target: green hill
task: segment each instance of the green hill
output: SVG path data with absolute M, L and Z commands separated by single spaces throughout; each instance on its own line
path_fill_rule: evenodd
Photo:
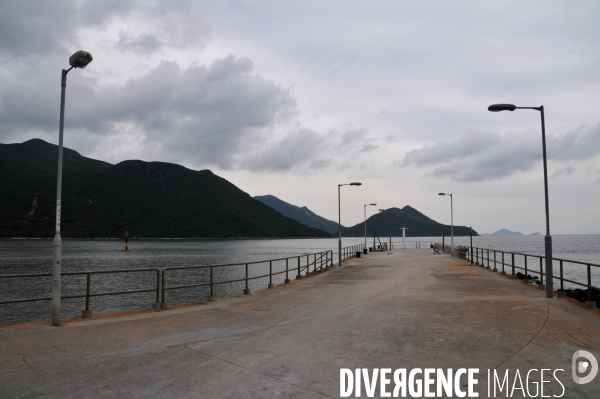
M 338 223 L 324 218 L 316 214 L 306 207 L 300 207 L 287 203 L 272 195 L 266 195 L 264 196 L 255 196 L 254 198 L 260 201 L 286 216 L 308 226 L 316 228 L 332 233 L 338 233 Z
M 179 165 L 159 162 L 127 161 L 114 165 L 84 157 L 72 150 L 65 148 L 64 154 L 61 233 L 62 237 L 122 237 L 127 227 L 131 237 L 151 238 L 168 237 L 330 237 L 325 231 L 308 227 L 283 215 L 253 198 L 229 182 L 208 170 L 194 171 Z M 56 186 L 57 147 L 37 138 L 20 144 L 0 144 L 0 237 L 52 237 L 54 233 Z
M 401 227 L 404 222 L 407 228 L 406 233 L 406 237 L 424 237 L 441 236 L 442 232 L 447 236 L 451 236 L 451 226 L 441 224 L 429 218 L 408 205 L 401 209 L 397 208 L 390 208 L 376 214 L 367 219 L 367 237 L 373 237 L 373 230 L 375 230 L 380 237 L 389 237 L 391 224 L 392 236 L 397 237 L 402 235 Z M 347 237 L 351 236 L 358 237 L 364 237 L 364 224 L 360 223 L 352 227 L 342 228 L 342 235 Z M 454 236 L 469 236 L 469 227 L 459 226 L 454 226 Z M 472 235 L 478 235 L 474 229 Z

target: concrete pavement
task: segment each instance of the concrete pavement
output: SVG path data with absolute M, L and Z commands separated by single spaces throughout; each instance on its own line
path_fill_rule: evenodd
M 445 255 L 433 255 L 430 249 L 404 249 L 370 254 L 363 258 L 346 261 L 344 266 L 288 285 L 196 306 L 127 316 L 71 322 L 57 328 L 46 326 L 0 329 L 0 398 L 288 398 L 340 397 L 340 369 L 414 368 L 478 368 L 476 392 L 487 398 L 487 369 L 496 370 L 502 377 L 507 369 L 510 386 L 515 386 L 517 371 L 524 384 L 528 370 L 563 369 L 556 379 L 547 372 L 544 394 L 573 398 L 600 397 L 600 375 L 586 385 L 575 384 L 570 373 L 573 352 L 584 349 L 600 359 L 600 313 L 586 309 L 569 299 L 544 299 L 545 293 L 485 269 Z M 529 380 L 530 395 L 541 378 L 539 372 L 531 372 Z M 524 397 L 517 385 L 512 397 Z M 496 397 L 511 396 L 498 393 Z

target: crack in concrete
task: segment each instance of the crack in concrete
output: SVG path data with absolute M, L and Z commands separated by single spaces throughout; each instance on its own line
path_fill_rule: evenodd
M 520 353 L 527 347 L 532 343 L 532 342 L 539 334 L 545 327 L 549 318 L 550 309 L 550 305 L 545 305 L 547 306 L 546 311 L 547 309 L 546 317 L 544 321 L 544 322 L 540 328 L 528 342 L 521 348 L 520 349 L 497 366 L 493 369 L 496 369 L 500 367 L 512 359 Z
M 6 353 L 2 352 L 4 353 L 0 353 L 0 355 L 16 355 L 21 357 L 21 360 L 28 370 L 29 369 L 33 369 L 33 367 L 28 364 L 26 360 L 26 355 L 22 353 L 18 353 L 10 352 Z M 0 374 L 3 374 L 13 372 L 17 370 L 9 370 L 7 371 L 1 372 Z M 23 369 L 18 369 L 21 370 Z
M 186 345 L 185 344 L 185 348 L 201 354 L 232 365 L 246 370 L 254 373 L 259 374 L 264 376 L 290 385 L 328 398 L 335 398 L 335 396 L 331 396 L 293 383 L 270 375 L 241 365 L 227 360 L 201 351 L 193 348 L 191 348 Z

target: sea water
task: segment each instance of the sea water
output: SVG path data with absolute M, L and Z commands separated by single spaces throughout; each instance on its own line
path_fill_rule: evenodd
M 299 256 L 302 267 L 315 259 L 308 254 L 332 250 L 333 260 L 337 262 L 337 238 L 327 239 L 253 239 L 219 240 L 131 240 L 126 252 L 123 240 L 63 240 L 63 272 L 90 270 L 134 269 L 241 263 Z M 20 240 L 0 240 L 0 274 L 51 273 L 52 239 L 26 239 Z M 600 264 L 600 235 L 553 236 L 553 257 Z M 156 271 L 142 273 L 92 274 L 91 293 L 156 288 Z M 544 255 L 544 236 L 484 236 L 473 238 L 473 246 L 492 250 Z M 90 309 L 96 314 L 151 308 L 156 299 L 156 292 L 91 297 Z M 0 300 L 51 296 L 51 277 L 0 279 Z M 0 305 L 0 325 L 50 319 L 51 301 L 43 301 Z M 167 277 L 167 286 L 209 282 L 208 269 L 169 270 Z M 209 293 L 207 286 L 167 291 L 167 301 L 171 304 L 189 303 L 205 301 Z M 86 275 L 62 276 L 62 295 L 85 294 Z M 80 316 L 85 306 L 85 297 L 61 300 L 61 318 Z M 214 268 L 214 281 L 244 279 L 245 265 L 232 267 Z M 587 278 L 585 265 L 564 264 L 564 276 L 586 284 Z M 441 237 L 408 237 L 403 241 L 406 248 L 419 247 L 426 251 L 432 243 L 441 242 Z M 214 294 L 218 297 L 240 294 L 245 287 L 243 282 L 215 286 Z M 268 262 L 249 266 L 250 277 L 268 274 L 269 266 Z M 268 276 L 249 281 L 250 290 L 265 288 L 269 281 Z M 289 278 L 294 279 L 297 273 L 298 258 L 288 259 Z M 364 244 L 364 238 L 344 238 L 343 246 Z M 272 264 L 273 271 L 286 271 L 286 261 L 279 261 Z M 528 266 L 532 275 L 539 269 L 537 259 L 531 258 Z M 455 237 L 454 245 L 469 245 L 469 237 Z M 281 284 L 287 275 L 283 273 L 273 277 L 273 284 Z M 600 282 L 599 268 L 594 268 L 593 286 Z M 394 248 L 402 248 L 402 238 L 393 237 Z M 514 264 L 523 265 L 523 257 L 517 257 Z M 558 276 L 558 262 L 554 262 L 554 274 Z M 367 246 L 373 246 L 373 238 L 367 238 Z M 450 237 L 445 237 L 445 243 L 450 245 Z M 382 238 L 381 242 L 388 242 L 389 238 Z M 506 257 L 505 263 L 510 263 L 510 257 Z M 555 289 L 560 287 L 555 280 Z M 566 283 L 565 288 L 573 286 Z

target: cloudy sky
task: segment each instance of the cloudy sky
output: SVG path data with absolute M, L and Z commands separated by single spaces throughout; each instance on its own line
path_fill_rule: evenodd
M 342 187 L 342 223 L 350 226 L 363 220 L 363 204 L 377 202 L 377 208 L 412 206 L 441 223 L 450 223 L 450 198 L 437 196 L 438 192 L 454 193 L 454 224 L 471 226 L 482 234 L 505 228 L 525 233 L 544 232 L 545 225 L 540 112 L 533 110 L 493 113 L 487 111 L 488 104 L 499 103 L 545 107 L 552 234 L 600 233 L 600 3 L 595 1 L 387 1 L 317 0 L 160 1 L 90 0 L 70 1 L 0 0 L 0 143 L 22 142 L 35 137 L 57 144 L 61 72 L 74 50 L 90 51 L 95 59 L 85 70 L 72 70 L 68 76 L 65 145 L 89 157 L 115 163 L 130 159 L 179 163 L 196 170 L 209 168 L 253 196 L 271 194 L 337 221 L 337 184 L 361 180 L 363 187 Z

